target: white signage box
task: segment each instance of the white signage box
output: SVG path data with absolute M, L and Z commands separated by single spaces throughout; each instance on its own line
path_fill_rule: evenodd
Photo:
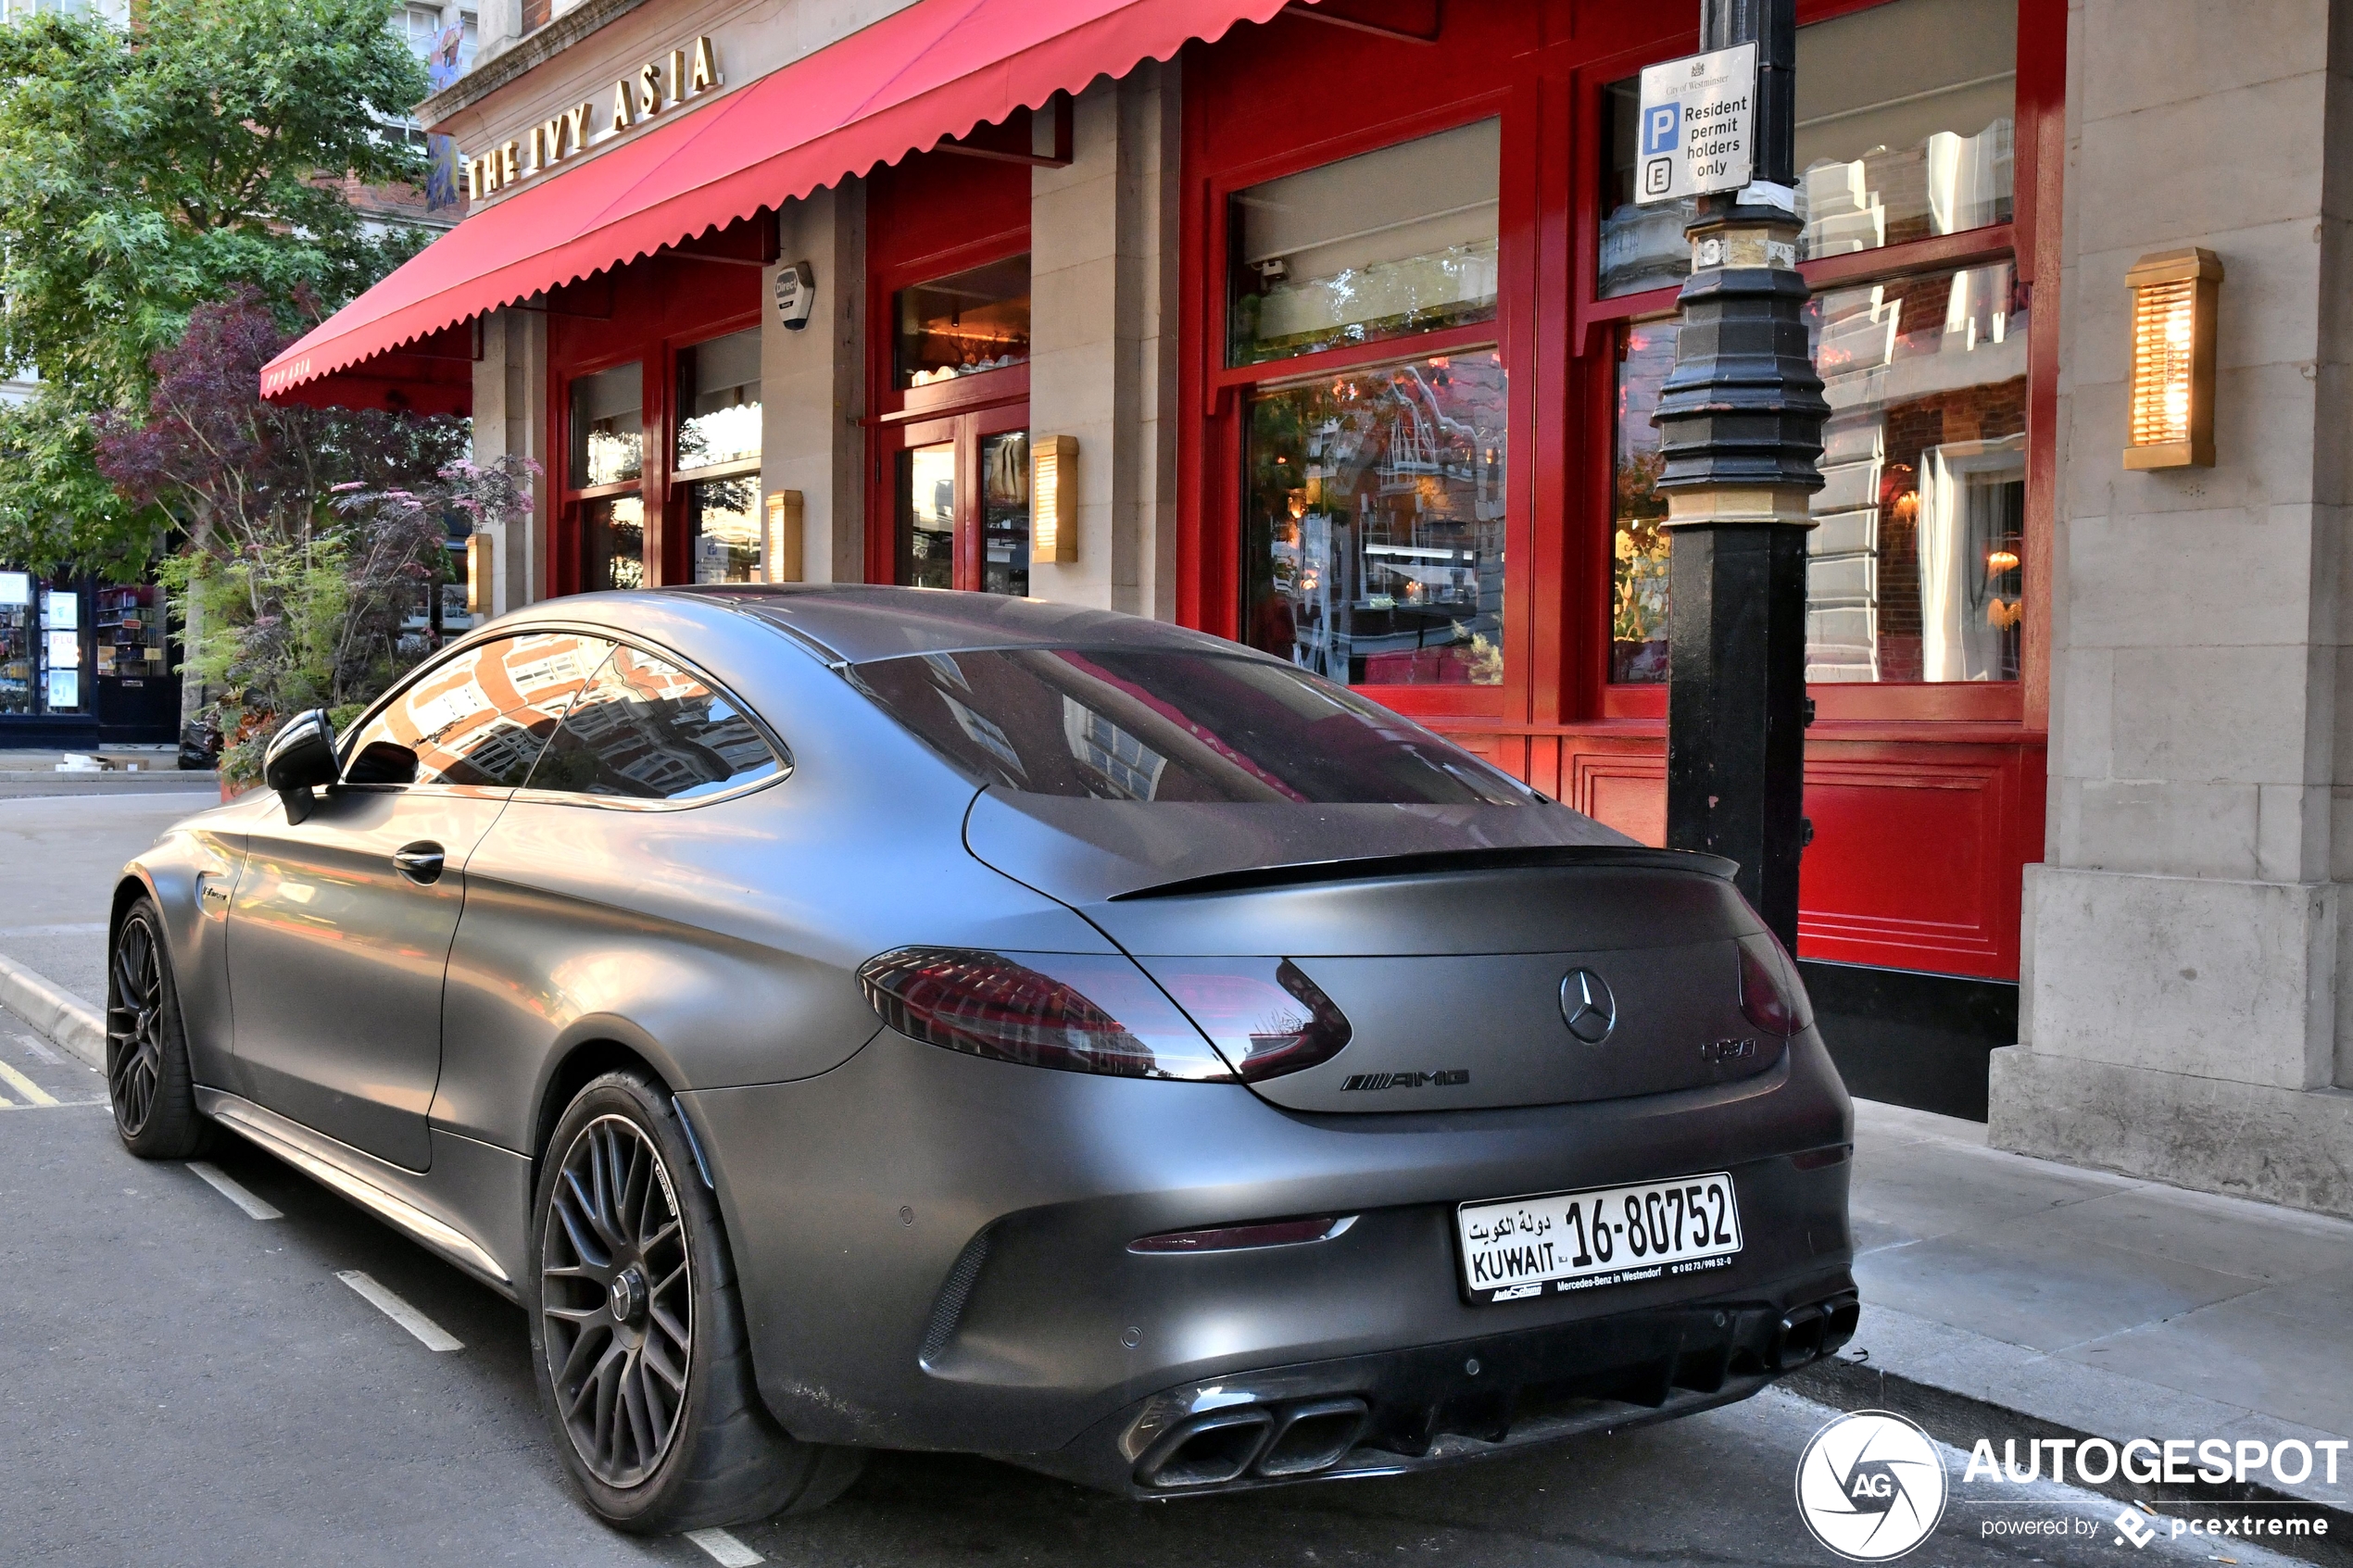
M 1648 67 L 1642 72 L 1637 132 L 1636 200 L 1649 206 L 1700 195 L 1737 191 L 1750 182 L 1754 157 L 1756 86 L 1756 44 L 1751 43 Z

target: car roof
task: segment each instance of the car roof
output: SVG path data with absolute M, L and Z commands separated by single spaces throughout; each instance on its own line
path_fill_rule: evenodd
M 992 648 L 1077 646 L 1264 657 L 1227 640 L 1140 617 L 1094 608 L 992 594 L 868 584 L 786 584 L 685 585 L 644 593 L 715 603 L 764 621 L 797 638 L 831 660 L 861 663 L 899 657 Z

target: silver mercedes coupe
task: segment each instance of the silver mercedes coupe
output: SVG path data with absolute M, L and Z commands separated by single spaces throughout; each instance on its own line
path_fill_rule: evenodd
M 680 588 L 566 597 L 504 618 L 434 657 L 338 737 L 321 712 L 292 720 L 270 747 L 263 790 L 182 822 L 123 870 L 110 917 L 109 1085 L 120 1135 L 141 1157 L 185 1159 L 225 1129 L 290 1162 L 522 1306 L 555 1445 L 593 1508 L 621 1527 L 651 1532 L 744 1521 L 828 1501 L 875 1448 L 974 1451 L 1143 1499 L 1414 1470 L 1736 1401 L 1843 1343 L 1856 1320 L 1847 1202 L 1851 1109 L 1790 960 L 1713 858 L 1644 848 L 1344 688 L 1212 636 L 1126 616 L 997 596 L 881 587 Z

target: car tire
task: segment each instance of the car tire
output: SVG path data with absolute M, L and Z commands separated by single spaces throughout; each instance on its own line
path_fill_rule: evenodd
M 163 921 L 155 901 L 143 896 L 131 906 L 118 925 L 107 966 L 106 1069 L 108 1096 L 120 1138 L 132 1154 L 147 1160 L 187 1160 L 211 1147 L 214 1129 L 195 1105 L 193 1075 Z
M 611 1073 L 589 1082 L 568 1107 L 547 1148 L 535 1194 L 530 1254 L 540 1273 L 528 1303 L 534 1374 L 561 1460 L 596 1511 L 617 1528 L 648 1535 L 736 1524 L 818 1508 L 844 1491 L 863 1467 L 864 1451 L 796 1441 L 770 1415 L 757 1392 L 744 1314 L 721 1215 L 670 1095 L 636 1073 Z

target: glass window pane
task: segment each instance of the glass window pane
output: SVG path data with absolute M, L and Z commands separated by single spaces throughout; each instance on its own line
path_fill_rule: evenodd
M 1029 350 L 1030 313 L 1030 257 L 1024 254 L 902 290 L 894 298 L 896 384 L 903 390 L 1027 361 Z
M 1030 574 L 1030 476 L 1027 432 L 1016 431 L 984 437 L 979 444 L 983 497 L 982 533 L 983 536 L 982 591 L 1021 596 L 1028 596 Z
M 680 412 L 675 464 L 681 471 L 760 458 L 761 445 L 761 332 L 753 328 L 690 347 L 680 353 L 678 382 Z
M 953 552 L 956 509 L 955 486 L 955 445 L 950 442 L 906 450 L 898 457 L 898 582 L 902 585 L 953 588 Z
M 1808 541 L 1807 679 L 1812 682 L 1955 682 L 2018 679 L 2022 584 L 2027 318 L 2007 262 L 1964 270 L 1946 270 L 1821 291 L 1807 305 L 1809 332 L 1831 408 Z M 1657 433 L 1647 423 L 1675 352 L 1673 321 L 1631 326 L 1619 375 L 1612 679 L 1657 683 L 1667 680 L 1665 544 L 1655 529 L 1665 509 L 1655 495 Z
M 1503 605 L 1507 411 L 1506 377 L 1495 350 L 1478 351 L 1342 373 L 1254 394 L 1250 403 L 1244 531 L 1244 641 L 1346 684 L 1499 684 L 1503 677 Z
M 642 473 L 642 375 L 639 364 L 630 363 L 572 381 L 570 399 L 571 449 L 571 483 L 575 489 L 636 479 Z
M 1841 255 L 2011 220 L 2017 39 L 2015 0 L 1894 0 L 1800 29 L 1797 43 L 1796 145 L 1801 257 Z M 1604 89 L 1604 194 L 1597 287 L 1602 298 L 1680 283 L 1690 271 L 1683 230 L 1695 210 L 1690 200 L 1642 207 L 1632 200 L 1640 78 L 1628 77 Z
M 408 783 L 510 787 L 524 779 L 559 720 L 614 646 L 608 641 L 573 633 L 552 633 L 494 640 L 461 653 L 424 672 L 362 727 L 344 749 L 346 763 L 357 781 L 384 784 L 403 782 L 396 759 L 414 771 Z
M 579 504 L 583 546 L 582 591 L 638 588 L 644 585 L 644 535 L 642 497 L 631 494 L 593 499 Z
M 1800 30 L 1798 42 L 1795 166 L 1800 172 L 1801 257 L 1839 255 L 2008 221 L 2011 216 L 2017 44 L 2015 0 L 1897 0 Z
M 967 651 L 878 660 L 853 667 L 852 677 L 873 700 L 976 779 L 1031 793 L 1121 800 L 1327 803 L 1361 802 L 1522 805 L 1534 799 L 1523 785 L 1412 722 L 1293 667 L 1235 656 L 1081 648 Z
M 1982 681 L 2017 678 L 2025 460 L 2026 321 L 2007 262 L 1823 291 L 1809 306 L 1809 324 L 1832 414 L 1825 432 L 1824 487 L 1811 502 L 1818 525 L 1809 536 L 1807 678 L 1812 681 Z
M 1659 527 L 1667 516 L 1667 500 L 1655 487 L 1663 469 L 1658 433 L 1650 423 L 1664 379 L 1674 367 L 1679 324 L 1671 320 L 1632 323 L 1623 332 L 1617 373 L 1617 415 L 1614 473 L 1613 598 L 1611 679 L 1617 682 L 1662 682 L 1667 679 L 1667 536 Z
M 1344 345 L 1377 341 L 1492 318 L 1496 310 L 1500 120 L 1489 119 L 1246 188 L 1231 197 L 1229 226 L 1229 364 L 1243 365 Z
M 685 486 L 686 521 L 691 545 L 694 579 L 698 583 L 755 582 L 760 560 L 757 475 L 746 475 L 736 478 L 696 482 Z
M 779 771 L 780 761 L 755 726 L 729 699 L 678 666 L 635 649 L 621 646 L 572 708 L 527 782 L 530 788 L 621 798 L 686 800 L 713 794 Z

